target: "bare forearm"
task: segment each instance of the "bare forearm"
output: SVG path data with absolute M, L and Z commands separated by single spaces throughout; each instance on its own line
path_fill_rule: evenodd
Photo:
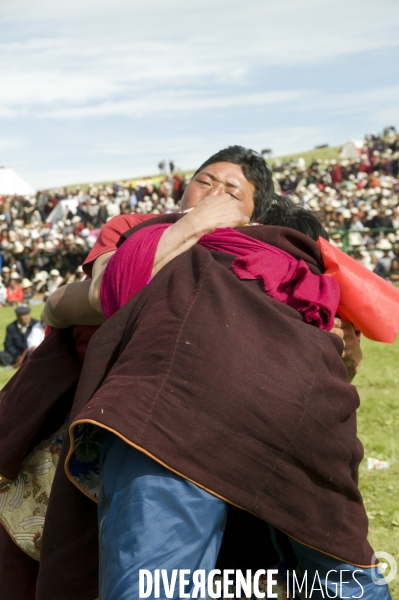
M 152 273 L 152 277 L 175 257 L 185 252 L 195 245 L 202 236 L 214 229 L 200 222 L 196 217 L 193 211 L 165 230 L 159 242 L 154 259 L 154 263 Z
M 75 325 L 101 325 L 105 320 L 102 314 L 95 310 L 89 301 L 89 291 L 91 280 L 78 282 L 63 286 L 54 292 L 48 299 L 45 305 L 43 316 L 45 323 L 55 328 L 63 329 Z
M 343 361 L 348 371 L 347 380 L 348 384 L 352 382 L 358 371 L 362 360 L 362 351 L 357 336 L 351 323 L 347 321 L 336 318 L 334 322 L 334 328 L 330 331 L 338 336 L 343 340 L 344 348 L 342 356 Z
M 211 195 L 204 198 L 186 215 L 166 230 L 160 239 L 154 261 L 152 276 L 156 275 L 159 270 L 175 257 L 185 252 L 195 245 L 202 236 L 213 231 L 218 228 L 223 227 L 235 228 L 247 224 L 250 219 L 242 212 L 240 201 L 226 192 L 220 195 Z

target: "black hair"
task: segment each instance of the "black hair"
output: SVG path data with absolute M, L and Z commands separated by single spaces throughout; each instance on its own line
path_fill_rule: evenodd
M 238 145 L 234 145 L 220 151 L 213 155 L 202 164 L 193 175 L 195 176 L 209 165 L 220 162 L 229 162 L 241 166 L 245 178 L 255 186 L 253 198 L 254 202 L 254 210 L 251 219 L 260 222 L 262 217 L 273 202 L 274 194 L 274 186 L 271 172 L 262 156 L 256 152 Z
M 260 224 L 267 225 L 282 226 L 290 228 L 300 232 L 306 235 L 316 241 L 320 237 L 329 240 L 328 234 L 322 225 L 317 214 L 313 212 L 295 204 L 289 199 L 275 194 L 273 203 L 265 212 Z

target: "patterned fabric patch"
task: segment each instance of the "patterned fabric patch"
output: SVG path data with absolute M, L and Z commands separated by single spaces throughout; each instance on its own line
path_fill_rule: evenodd
M 27 554 L 32 558 L 39 561 L 40 557 L 41 540 L 48 501 L 64 437 L 67 431 L 66 421 L 61 428 L 48 439 L 39 444 L 24 460 L 17 478 L 11 483 L 4 480 L 0 477 L 0 520 L 16 544 Z

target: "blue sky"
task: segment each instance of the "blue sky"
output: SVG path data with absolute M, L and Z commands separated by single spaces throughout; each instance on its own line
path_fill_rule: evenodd
M 13 168 L 37 189 L 72 183 L 133 177 L 156 172 L 160 158 L 174 158 L 183 169 L 194 168 L 216 150 L 235 142 L 257 149 L 271 147 L 276 155 L 309 149 L 323 143 L 335 145 L 389 125 L 399 126 L 399 2 L 395 0 L 245 0 L 202 0 L 194 3 L 187 0 L 34 0 L 13 0 L 0 6 L 0 165 Z

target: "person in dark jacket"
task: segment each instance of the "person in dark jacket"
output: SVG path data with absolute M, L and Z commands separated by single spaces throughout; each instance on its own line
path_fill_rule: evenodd
M 28 347 L 27 339 L 33 327 L 38 321 L 35 319 L 31 318 L 30 309 L 28 306 L 20 306 L 15 309 L 17 319 L 6 327 L 6 336 L 4 344 L 4 351 L 0 353 L 0 364 L 4 366 L 8 366 L 17 362 L 20 357 Z

